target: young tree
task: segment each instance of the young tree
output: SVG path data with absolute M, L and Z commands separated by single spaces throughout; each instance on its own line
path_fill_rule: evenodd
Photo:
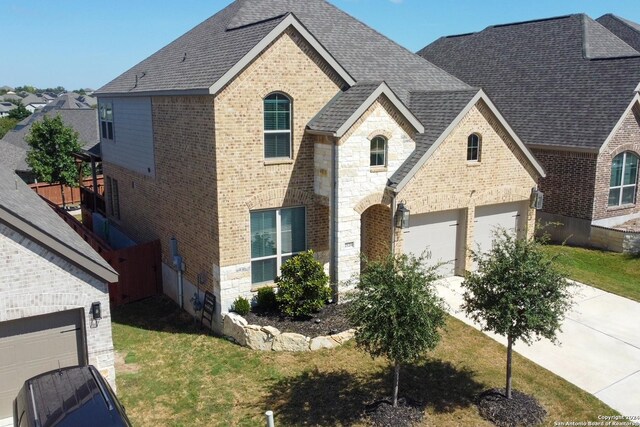
M 555 341 L 557 332 L 571 303 L 570 286 L 563 275 L 555 269 L 552 261 L 541 251 L 541 244 L 533 239 L 519 239 L 503 229 L 495 232 L 493 248 L 487 253 L 472 252 L 472 257 L 478 267 L 476 272 L 468 273 L 462 285 L 464 289 L 462 309 L 475 321 L 479 322 L 484 330 L 488 330 L 507 337 L 506 396 L 510 400 L 512 396 L 512 347 L 518 339 L 528 344 L 543 337 Z
M 7 117 L 3 117 L 1 118 L 0 119 L 0 139 L 4 137 L 4 135 L 14 128 L 18 122 L 17 120 Z
M 28 110 L 26 108 L 21 102 L 17 102 L 17 107 L 9 111 L 8 116 L 10 118 L 18 121 L 18 122 L 31 115 L 31 112 Z
M 400 368 L 402 364 L 414 362 L 424 355 L 425 351 L 434 349 L 440 340 L 439 328 L 443 327 L 445 323 L 444 302 L 435 294 L 433 283 L 438 277 L 435 266 L 426 270 L 423 265 L 424 259 L 406 255 L 388 256 L 384 261 L 367 263 L 356 288 L 348 315 L 353 325 L 357 328 L 355 336 L 356 344 L 374 357 L 383 356 L 390 360 L 394 365 L 393 396 L 393 406 L 397 407 Z
M 78 187 L 79 183 L 79 174 L 73 154 L 80 151 L 81 147 L 78 141 L 78 133 L 71 126 L 66 126 L 59 115 L 53 118 L 44 116 L 42 121 L 35 122 L 26 138 L 30 148 L 27 157 L 27 163 L 36 175 L 38 180 L 52 184 L 56 183 L 60 185 L 63 206 L 66 206 L 64 195 L 64 186 Z

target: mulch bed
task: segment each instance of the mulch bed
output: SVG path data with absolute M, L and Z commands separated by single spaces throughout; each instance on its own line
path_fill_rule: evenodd
M 317 336 L 330 335 L 339 333 L 352 328 L 346 316 L 349 303 L 341 304 L 332 303 L 327 305 L 319 312 L 308 318 L 302 319 L 293 319 L 284 317 L 277 313 L 271 313 L 251 312 L 247 315 L 243 316 L 249 324 L 254 324 L 262 326 L 271 326 L 276 328 L 283 332 L 289 332 L 301 334 L 312 338 Z
M 407 427 L 415 425 L 421 422 L 424 414 L 424 409 L 410 402 L 403 398 L 398 398 L 398 406 L 394 408 L 391 401 L 385 400 L 370 405 L 365 412 L 366 418 L 373 426 L 380 427 Z
M 547 414 L 545 409 L 533 397 L 520 392 L 516 390 L 512 390 L 512 399 L 507 399 L 505 393 L 505 389 L 491 389 L 482 393 L 478 399 L 478 407 L 481 415 L 486 419 L 501 427 L 532 426 L 541 424 L 544 420 Z

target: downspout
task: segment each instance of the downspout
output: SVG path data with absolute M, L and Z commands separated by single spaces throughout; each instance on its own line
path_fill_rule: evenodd
M 391 200 L 391 207 L 390 205 L 391 211 L 391 246 L 390 244 L 391 252 L 391 256 L 395 256 L 395 246 L 396 241 L 395 236 L 396 231 L 395 226 L 395 214 L 397 207 L 397 193 L 392 190 L 391 195 L 392 193 Z
M 331 260 L 330 271 L 331 283 L 333 283 L 334 300 L 337 301 L 338 293 L 338 286 L 337 282 L 338 272 L 337 234 L 338 224 L 338 166 L 339 154 L 335 137 L 332 141 L 332 155 L 331 176 L 332 182 L 330 200 L 330 213 L 331 217 L 330 228 L 330 242 Z

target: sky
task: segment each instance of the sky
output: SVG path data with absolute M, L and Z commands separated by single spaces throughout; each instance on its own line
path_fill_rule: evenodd
M 89 88 L 97 89 L 231 3 L 231 0 L 7 0 L 0 0 L 0 16 L 2 20 L 4 54 L 0 70 L 0 85 L 18 86 L 29 85 L 41 88 L 63 86 L 68 89 Z M 328 0 L 333 4 L 410 50 L 415 52 L 442 36 L 479 31 L 491 25 L 530 20 L 577 13 L 585 13 L 595 19 L 606 13 L 613 13 L 640 24 L 640 0 Z

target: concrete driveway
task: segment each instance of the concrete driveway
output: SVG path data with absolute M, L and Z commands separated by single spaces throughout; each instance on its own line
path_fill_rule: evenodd
M 573 309 L 568 313 L 562 326 L 562 332 L 558 336 L 560 344 L 556 346 L 544 338 L 530 346 L 518 341 L 513 349 L 518 353 L 592 394 L 622 414 L 628 416 L 640 416 L 640 303 L 599 290 L 582 284 L 576 283 Z M 474 327 L 479 328 L 461 312 L 462 295 L 461 284 L 463 279 L 458 276 L 440 280 L 437 286 L 438 293 L 447 303 L 453 316 Z M 505 345 L 507 339 L 488 332 L 488 336 Z M 513 376 L 517 378 L 517 366 Z

